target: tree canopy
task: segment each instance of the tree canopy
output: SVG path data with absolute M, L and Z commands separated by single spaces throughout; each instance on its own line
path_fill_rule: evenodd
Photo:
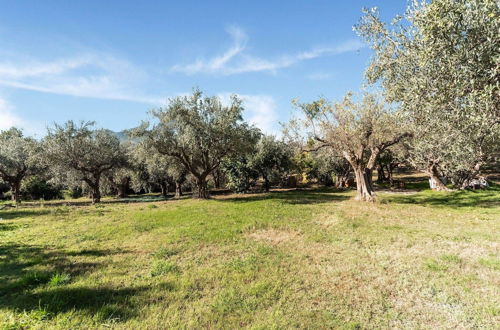
M 354 102 L 353 95 L 349 93 L 341 102 L 331 103 L 324 99 L 320 99 L 311 103 L 294 103 L 301 109 L 305 116 L 302 127 L 309 138 L 309 150 L 313 151 L 323 148 L 332 148 L 342 155 L 351 165 L 355 174 L 358 194 L 357 199 L 367 201 L 373 201 L 375 197 L 372 181 L 372 173 L 380 153 L 410 135 L 400 123 L 399 114 L 387 106 L 374 95 L 366 93 L 359 102 Z
M 85 182 L 91 190 L 92 203 L 100 202 L 101 197 L 100 186 L 102 175 L 114 168 L 119 166 L 125 162 L 125 152 L 122 147 L 118 138 L 112 134 L 108 130 L 100 129 L 92 129 L 94 123 L 90 122 L 82 122 L 78 125 L 72 121 L 68 121 L 63 125 L 54 124 L 54 126 L 48 130 L 48 134 L 44 142 L 44 146 L 45 158 L 50 168 L 56 176 L 72 175 L 78 180 Z
M 150 128 L 148 123 L 135 130 L 135 134 L 146 138 L 153 147 L 161 154 L 176 158 L 194 178 L 197 188 L 197 198 L 208 198 L 207 177 L 220 166 L 221 162 L 226 156 L 244 152 L 256 142 L 260 133 L 258 129 L 243 121 L 242 116 L 243 107 L 241 99 L 234 95 L 230 99 L 229 105 L 224 105 L 218 97 L 205 97 L 201 91 L 195 90 L 190 96 L 181 96 L 171 99 L 166 107 L 151 111 L 157 122 Z
M 463 173 L 463 180 L 476 175 L 481 165 L 498 149 L 500 133 L 500 31 L 500 6 L 497 0 L 435 0 L 431 2 L 414 2 L 405 15 L 397 18 L 390 24 L 386 24 L 381 20 L 377 9 L 365 10 L 365 14 L 355 29 L 370 45 L 375 53 L 366 73 L 369 83 L 381 83 L 388 101 L 398 103 L 415 135 L 410 144 L 410 160 L 414 166 L 427 172 L 440 189 L 446 189 L 439 176 L 454 176 Z
M 35 173 L 41 169 L 40 162 L 40 147 L 38 142 L 32 138 L 24 137 L 22 131 L 16 128 L 11 129 L 0 132 L 0 178 L 10 186 L 12 194 L 12 200 L 18 203 L 20 200 L 20 189 L 22 180 L 26 177 Z

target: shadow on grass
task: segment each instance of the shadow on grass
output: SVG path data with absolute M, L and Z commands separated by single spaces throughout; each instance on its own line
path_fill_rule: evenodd
M 407 191 L 405 190 L 412 191 L 421 191 L 429 189 L 429 183 L 428 178 L 425 177 L 421 178 L 407 178 L 395 180 L 404 186 L 400 186 L 395 182 L 395 186 L 391 186 L 389 182 L 384 182 L 380 183 L 378 182 L 374 182 L 376 190 L 380 190 L 384 189 L 386 190 Z
M 105 262 L 97 262 L 96 257 L 128 252 L 121 250 L 99 250 L 95 249 L 67 252 L 54 250 L 45 247 L 15 244 L 0 245 L 0 309 L 5 308 L 17 311 L 22 310 L 29 311 L 42 310 L 51 316 L 71 310 L 83 311 L 93 315 L 102 320 L 122 320 L 135 315 L 128 301 L 130 297 L 147 289 L 145 288 L 111 288 L 107 287 L 87 288 L 73 288 L 65 286 L 76 277 L 88 274 L 105 265 Z M 67 280 L 60 282 L 53 279 L 63 274 Z M 79 261 L 88 257 L 89 261 Z
M 11 231 L 16 229 L 20 226 L 10 223 L 0 223 L 0 232 Z
M 12 296 L 7 299 L 0 298 L 0 308 L 6 308 L 18 311 L 21 310 L 29 312 L 34 311 L 43 311 L 48 319 L 62 313 L 73 311 L 82 312 L 87 315 L 93 317 L 96 322 L 103 322 L 108 321 L 118 322 L 127 320 L 136 316 L 138 312 L 137 306 L 134 306 L 132 298 L 137 295 L 149 291 L 148 287 L 139 286 L 131 288 L 92 287 L 57 287 L 35 292 L 25 292 L 21 295 Z
M 94 206 L 110 204 L 118 204 L 139 203 L 143 203 L 156 202 L 168 200 L 172 199 L 174 197 L 173 195 L 166 197 L 159 195 L 142 195 L 144 196 L 136 195 L 131 196 L 122 198 L 106 199 L 100 200 L 102 201 Z M 62 200 L 46 202 L 42 203 L 44 207 L 49 206 L 49 207 L 60 206 L 88 206 L 92 205 L 91 200 L 85 200 L 74 200 L 72 201 Z M 41 203 L 35 203 L 31 204 L 27 204 L 24 206 L 31 206 L 38 207 Z
M 83 199 L 81 200 L 57 200 L 40 202 L 38 201 L 29 201 L 21 203 L 19 207 L 11 207 L 0 210 L 0 218 L 7 219 L 11 219 L 19 217 L 33 216 L 42 215 L 63 213 L 68 212 L 67 207 L 77 207 L 92 206 L 92 201 Z M 101 208 L 106 205 L 115 204 L 142 203 L 146 203 L 159 202 L 173 199 L 174 195 L 170 195 L 166 197 L 159 195 L 135 195 L 130 197 L 110 199 L 104 199 L 99 203 L 94 205 L 96 209 Z M 104 210 L 100 210 L 100 212 L 104 212 Z
M 385 201 L 396 203 L 429 205 L 453 208 L 468 207 L 481 207 L 485 208 L 492 207 L 500 207 L 500 185 L 495 185 L 486 190 L 441 192 L 436 192 L 428 190 L 412 195 L 397 195 L 384 197 Z
M 28 209 L 15 208 L 11 209 L 5 210 L 0 211 L 0 218 L 7 220 L 23 217 L 27 217 L 45 215 L 46 215 L 52 212 L 48 209 Z
M 325 188 L 319 188 L 321 189 L 309 190 L 277 191 L 267 193 L 253 194 L 248 196 L 242 195 L 235 197 L 216 199 L 216 201 L 242 203 L 266 200 L 278 200 L 288 204 L 297 205 L 328 203 L 329 202 L 346 200 L 350 198 L 344 194 L 339 194 L 344 191 L 341 191 Z

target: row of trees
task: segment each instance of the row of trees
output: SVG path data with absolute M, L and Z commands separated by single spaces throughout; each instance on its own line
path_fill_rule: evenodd
M 292 120 L 284 129 L 284 142 L 262 134 L 259 130 L 242 119 L 243 105 L 238 96 L 233 96 L 227 106 L 219 98 L 205 96 L 196 89 L 192 95 L 174 98 L 164 107 L 151 112 L 153 120 L 127 132 L 129 137 L 125 143 L 107 130 L 93 129 L 91 123 L 54 125 L 42 142 L 24 136 L 17 128 L 0 133 L 0 177 L 11 187 L 13 199 L 18 201 L 22 178 L 38 173 L 49 175 L 53 181 L 68 186 L 85 183 L 93 202 L 100 202 L 103 183 L 123 196 L 131 185 L 137 190 L 148 190 L 153 185 L 160 187 L 164 195 L 172 184 L 179 196 L 183 186 L 188 181 L 194 189 L 194 196 L 206 199 L 209 195 L 208 183 L 210 178 L 218 188 L 223 184 L 236 191 L 247 191 L 261 177 L 266 191 L 272 182 L 278 182 L 293 171 L 298 174 L 306 173 L 325 183 L 334 183 L 340 188 L 350 186 L 350 172 L 354 173 L 359 200 L 372 201 L 376 198 L 372 180 L 375 169 L 380 180 L 392 180 L 392 171 L 396 164 L 404 162 L 428 174 L 432 186 L 439 190 L 448 190 L 443 178 L 448 178 L 455 187 L 464 188 L 500 148 L 500 8 L 496 0 L 435 0 L 431 2 L 414 2 L 405 15 L 386 25 L 380 18 L 376 9 L 367 10 L 355 29 L 373 49 L 374 55 L 366 73 L 368 83 L 381 89 L 381 93 L 357 95 L 349 93 L 340 102 L 331 102 L 323 98 L 309 103 L 293 102 L 302 113 L 301 120 Z
M 209 198 L 208 182 L 211 178 L 219 188 L 222 180 L 227 181 L 226 186 L 239 192 L 247 191 L 254 185 L 259 177 L 263 178 L 265 191 L 269 190 L 271 182 L 279 182 L 291 169 L 292 150 L 285 144 L 272 136 L 265 136 L 256 128 L 242 120 L 242 102 L 237 96 L 232 97 L 229 105 L 225 105 L 216 97 L 207 97 L 196 89 L 192 95 L 173 98 L 166 107 L 152 111 L 153 123 L 145 122 L 140 126 L 127 132 L 127 138 L 120 140 L 113 132 L 103 129 L 94 129 L 92 122 L 76 123 L 69 121 L 63 125 L 54 124 L 41 142 L 23 136 L 21 131 L 15 128 L 0 133 L 0 176 L 11 188 L 13 201 L 19 201 L 19 194 L 22 180 L 33 175 L 45 176 L 51 183 L 71 188 L 85 187 L 94 203 L 100 202 L 102 191 L 112 191 L 122 198 L 130 188 L 136 191 L 149 191 L 153 188 L 159 188 L 165 196 L 170 187 L 175 186 L 176 196 L 180 196 L 186 181 L 193 190 L 193 196 L 200 198 Z
M 372 173 L 381 159 L 380 155 L 389 148 L 395 149 L 398 156 L 429 176 L 431 186 L 438 190 L 448 190 L 444 179 L 449 178 L 454 186 L 464 188 L 478 175 L 483 165 L 491 161 L 500 148 L 500 3 L 495 0 L 436 0 L 429 2 L 413 2 L 404 16 L 398 16 L 388 25 L 381 20 L 377 9 L 367 9 L 355 30 L 373 49 L 374 55 L 366 73 L 368 83 L 382 90 L 383 101 L 367 93 L 356 103 L 350 93 L 341 102 L 331 103 L 323 98 L 307 104 L 296 102 L 306 119 L 293 122 L 289 127 L 294 140 L 301 139 L 303 144 L 311 150 L 329 148 L 340 157 L 344 157 L 354 170 L 358 187 L 358 199 L 369 201 L 374 200 Z

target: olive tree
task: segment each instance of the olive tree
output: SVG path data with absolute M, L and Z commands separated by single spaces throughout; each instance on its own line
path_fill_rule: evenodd
M 118 138 L 109 131 L 102 129 L 93 129 L 94 122 L 83 122 L 77 125 L 73 121 L 69 121 L 62 125 L 55 124 L 49 130 L 44 142 L 44 148 L 45 158 L 55 176 L 67 176 L 86 183 L 91 192 L 92 203 L 99 203 L 101 198 L 101 192 L 100 187 L 102 177 L 114 168 L 121 166 L 126 161 L 125 152 L 122 147 Z
M 256 183 L 259 177 L 259 172 L 251 165 L 250 158 L 246 155 L 238 155 L 231 157 L 226 157 L 223 161 L 221 165 L 222 172 L 224 173 L 227 181 L 226 183 L 226 187 L 238 193 L 243 193 L 249 191 L 251 187 L 255 186 Z
M 327 185 L 334 183 L 336 188 L 341 189 L 349 187 L 349 182 L 351 178 L 352 168 L 350 164 L 342 155 L 332 148 L 322 148 L 312 154 L 315 161 L 315 171 L 320 183 Z
M 302 111 L 306 118 L 303 122 L 303 128 L 310 139 L 309 151 L 314 151 L 323 148 L 331 148 L 342 155 L 349 163 L 354 171 L 357 188 L 357 199 L 365 201 L 375 201 L 375 195 L 372 178 L 377 159 L 382 152 L 400 141 L 409 135 L 400 124 L 398 114 L 391 108 L 387 106 L 371 94 L 365 94 L 359 102 L 353 101 L 353 96 L 349 93 L 341 102 L 331 103 L 324 99 L 320 99 L 311 103 L 295 103 Z
M 105 179 L 105 183 L 111 188 L 112 192 L 116 193 L 116 197 L 123 198 L 127 196 L 127 191 L 129 190 L 131 181 L 133 176 L 133 170 L 129 164 L 123 166 L 117 167 L 107 172 L 104 177 Z
M 230 100 L 229 105 L 224 105 L 218 97 L 212 97 L 204 96 L 201 91 L 195 90 L 192 95 L 175 97 L 169 100 L 167 106 L 151 111 L 157 122 L 149 129 L 149 122 L 135 130 L 135 134 L 146 138 L 153 147 L 162 155 L 173 157 L 194 177 L 197 189 L 193 196 L 199 198 L 209 198 L 207 183 L 207 177 L 220 166 L 221 162 L 226 156 L 242 152 L 255 143 L 258 130 L 244 122 L 242 118 L 243 107 L 242 102 L 237 96 L 233 95 Z
M 267 193 L 270 188 L 270 181 L 275 178 L 283 175 L 288 172 L 292 165 L 293 150 L 285 142 L 278 140 L 273 136 L 269 136 L 263 135 L 257 144 L 254 152 L 250 154 L 249 165 L 261 176 L 264 181 L 264 188 Z
M 374 55 L 366 73 L 369 82 L 381 84 L 389 101 L 398 103 L 415 135 L 410 144 L 410 160 L 414 166 L 427 173 L 438 190 L 447 189 L 440 177 L 462 172 L 474 177 L 499 145 L 500 125 L 500 57 L 498 51 L 500 47 L 500 6 L 497 0 L 435 0 L 430 2 L 424 1 L 414 1 L 404 16 L 397 17 L 392 23 L 387 24 L 381 20 L 377 9 L 365 10 L 365 14 L 355 29 L 372 47 Z
M 152 183 L 159 186 L 161 190 L 162 196 L 166 197 L 168 193 L 170 183 L 175 185 L 175 197 L 178 198 L 182 196 L 182 186 L 186 180 L 187 171 L 177 159 L 173 157 L 160 154 L 153 146 L 148 144 L 149 140 L 144 140 L 135 144 L 133 147 L 132 153 L 135 164 L 144 166 L 145 174 L 146 174 L 142 181 L 143 185 Z
M 40 169 L 39 154 L 40 150 L 39 143 L 32 138 L 24 137 L 22 131 L 16 128 L 11 129 L 0 132 L 0 178 L 11 187 L 12 199 L 15 203 L 20 203 L 20 192 L 22 180 L 31 175 L 36 173 Z

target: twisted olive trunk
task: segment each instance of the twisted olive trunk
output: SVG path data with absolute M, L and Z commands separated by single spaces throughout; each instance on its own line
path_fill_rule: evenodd
M 445 185 L 440 176 L 437 167 L 438 166 L 434 163 L 430 163 L 428 167 L 427 172 L 430 177 L 430 181 L 431 187 L 433 190 L 440 191 L 450 191 L 450 189 Z M 432 186 L 432 182 L 434 186 L 433 188 Z
M 100 186 L 98 181 L 97 183 L 92 186 L 94 187 L 91 187 L 92 191 L 91 194 L 92 204 L 100 203 L 101 199 Z
M 182 182 L 178 180 L 175 183 L 175 198 L 179 198 L 183 195 L 182 188 Z
M 384 167 L 382 165 L 378 165 L 377 168 L 377 183 L 382 183 L 387 181 L 387 176 L 385 174 Z
M 373 187 L 371 175 L 372 171 L 368 169 L 365 169 L 361 166 L 355 166 L 354 169 L 356 180 L 357 193 L 356 200 L 371 202 L 375 202 L 375 193 Z
M 164 179 L 163 182 L 162 180 L 160 184 L 161 192 L 161 193 L 163 197 L 167 197 L 168 195 L 168 185 L 166 181 Z
M 130 182 L 130 178 L 126 177 L 128 178 L 121 179 L 123 180 L 118 184 L 117 190 L 118 190 L 117 196 L 121 198 L 125 198 L 127 194 L 127 192 L 129 188 Z
M 101 174 L 100 172 L 96 172 L 92 174 L 93 178 L 93 180 L 86 178 L 82 179 L 86 182 L 90 189 L 90 196 L 92 203 L 93 204 L 100 203 L 101 199 L 100 186 L 100 180 Z
M 208 199 L 209 197 L 209 191 L 207 185 L 206 177 L 205 176 L 201 176 L 196 178 L 196 194 L 193 194 L 193 197 L 201 199 Z
M 12 194 L 11 198 L 13 202 L 15 202 L 16 205 L 20 203 L 20 192 L 21 180 L 14 180 L 10 182 L 10 186 Z
M 269 192 L 270 190 L 270 184 L 269 180 L 267 176 L 263 176 L 264 180 L 264 184 L 265 192 Z

